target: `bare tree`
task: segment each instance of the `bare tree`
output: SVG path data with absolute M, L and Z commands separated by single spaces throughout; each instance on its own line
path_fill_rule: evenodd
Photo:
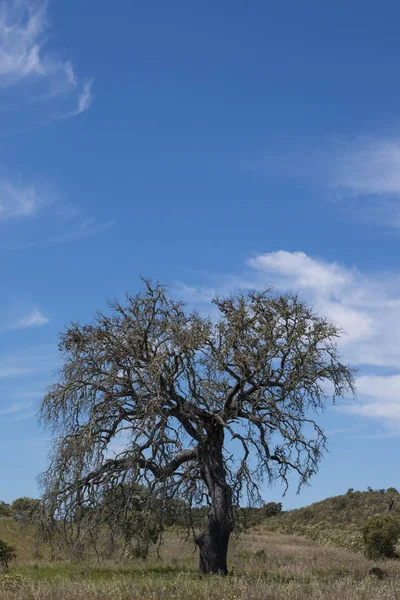
M 72 324 L 61 337 L 60 346 L 64 359 L 59 382 L 52 386 L 43 401 L 41 411 L 44 422 L 54 427 L 55 441 L 50 465 L 44 476 L 44 499 L 52 513 L 71 521 L 79 508 L 98 505 L 106 491 L 121 486 L 134 489 L 133 482 L 150 487 L 154 498 L 183 498 L 188 506 L 208 504 L 208 528 L 194 539 L 200 550 L 200 572 L 227 574 L 227 553 L 229 540 L 235 524 L 235 508 L 245 491 L 254 498 L 264 478 L 288 481 L 289 472 L 297 472 L 300 487 L 316 472 L 326 443 L 326 436 L 311 415 L 322 409 L 328 396 L 338 397 L 353 392 L 353 371 L 339 362 L 336 345 L 340 331 L 293 295 L 274 296 L 270 292 L 238 294 L 214 301 L 220 316 L 216 322 L 185 311 L 183 303 L 172 300 L 163 286 L 145 280 L 143 291 L 134 297 L 127 295 L 125 303 L 112 302 L 110 315 L 98 313 L 92 325 Z M 110 446 L 116 441 L 120 448 L 112 457 Z

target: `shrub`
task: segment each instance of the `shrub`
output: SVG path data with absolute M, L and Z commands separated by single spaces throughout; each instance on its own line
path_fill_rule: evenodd
M 16 557 L 16 551 L 15 547 L 0 539 L 0 563 L 3 567 L 6 572 L 8 571 L 9 562 Z
M 366 556 L 372 559 L 387 558 L 392 558 L 396 557 L 396 543 L 400 535 L 400 523 L 395 517 L 388 515 L 376 515 L 370 518 L 367 523 L 363 526 L 363 536 L 365 547 L 365 552 Z

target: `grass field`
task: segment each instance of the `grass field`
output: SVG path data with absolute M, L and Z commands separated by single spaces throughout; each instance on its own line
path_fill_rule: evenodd
M 10 573 L 0 584 L 0 598 L 8 598 L 12 600 L 158 600 L 185 599 L 230 600 L 249 599 L 288 600 L 323 599 L 329 600 L 378 599 L 400 599 L 400 560 L 383 563 L 372 563 L 359 554 L 341 548 L 320 545 L 314 541 L 269 531 L 255 530 L 232 542 L 229 562 L 232 574 L 226 578 L 217 576 L 199 578 L 197 571 L 198 556 L 191 544 L 182 542 L 173 534 L 166 535 L 161 561 L 153 554 L 147 562 L 137 561 L 129 564 L 113 565 L 54 563 L 39 560 L 35 563 L 24 554 L 15 564 Z M 379 566 L 387 572 L 383 580 L 379 580 L 368 572 L 372 566 Z

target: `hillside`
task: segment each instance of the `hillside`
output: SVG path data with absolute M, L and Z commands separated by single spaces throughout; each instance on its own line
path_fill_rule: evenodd
M 28 561 L 37 556 L 37 547 L 35 539 L 35 532 L 33 527 L 28 523 L 22 523 L 17 521 L 11 517 L 4 517 L 0 517 L 0 539 L 16 547 L 17 555 L 17 563 L 21 561 Z M 40 548 L 40 554 L 47 553 L 45 547 Z
M 300 535 L 323 542 L 335 544 L 356 550 L 361 550 L 363 546 L 360 528 L 372 515 L 390 512 L 400 518 L 400 494 L 394 487 L 386 490 L 372 490 L 363 492 L 350 490 L 344 495 L 334 496 L 306 507 L 289 511 L 283 511 L 277 515 L 263 520 L 262 527 L 267 530 Z

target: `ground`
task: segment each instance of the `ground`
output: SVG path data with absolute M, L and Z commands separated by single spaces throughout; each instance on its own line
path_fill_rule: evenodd
M 361 554 L 298 537 L 260 530 L 254 530 L 232 542 L 229 563 L 232 574 L 227 577 L 214 576 L 199 578 L 197 571 L 198 556 L 192 544 L 182 542 L 176 534 L 169 533 L 166 537 L 160 561 L 154 553 L 147 562 L 138 561 L 128 564 L 111 565 L 58 563 L 51 563 L 44 559 L 34 561 L 27 556 L 28 544 L 8 576 L 0 585 L 0 599 L 23 600 L 183 600 L 189 598 L 196 600 L 260 600 L 303 600 L 307 599 L 342 600 L 400 599 L 400 561 L 373 563 L 365 559 Z M 385 571 L 383 579 L 379 578 L 369 570 L 377 566 Z

